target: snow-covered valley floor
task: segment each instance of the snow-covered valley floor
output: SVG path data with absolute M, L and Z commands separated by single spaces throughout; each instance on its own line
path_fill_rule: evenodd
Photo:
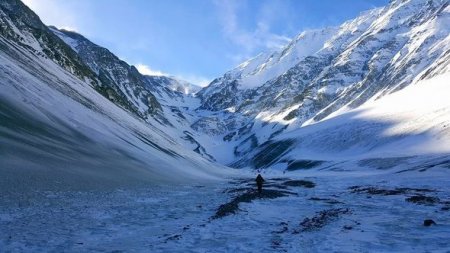
M 248 173 L 246 177 L 220 183 L 185 186 L 163 186 L 109 191 L 83 192 L 34 192 L 27 195 L 2 194 L 0 204 L 0 247 L 3 252 L 169 252 L 418 252 L 447 252 L 450 248 L 450 190 L 449 163 L 442 163 L 423 172 L 417 171 L 400 172 L 402 165 L 394 170 L 366 170 L 354 167 L 345 171 L 305 170 L 283 174 L 272 172 L 263 174 L 266 180 L 265 192 L 258 198 L 253 181 L 254 174 Z M 213 218 L 221 205 L 232 202 L 238 199 L 238 209 L 219 217 Z M 438 224 L 428 227 L 422 225 L 425 219 L 433 219 Z M 249 203 L 243 196 L 249 197 Z M 278 193 L 287 195 L 279 197 Z

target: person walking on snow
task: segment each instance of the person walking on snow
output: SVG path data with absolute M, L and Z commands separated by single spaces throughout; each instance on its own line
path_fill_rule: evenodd
M 256 181 L 257 186 L 258 190 L 259 195 L 260 194 L 262 193 L 262 188 L 264 180 L 265 181 L 261 175 L 262 174 L 258 174 L 255 181 Z

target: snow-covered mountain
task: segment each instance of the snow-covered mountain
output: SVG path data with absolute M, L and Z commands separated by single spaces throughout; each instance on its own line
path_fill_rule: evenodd
M 422 80 L 447 72 L 450 68 L 450 8 L 448 0 L 434 0 L 428 1 L 416 0 L 390 1 L 387 6 L 362 13 L 359 17 L 344 23 L 340 27 L 302 33 L 283 49 L 279 51 L 260 55 L 244 63 L 217 79 L 197 94 L 202 100 L 199 110 L 212 111 L 208 116 L 198 121 L 194 126 L 197 130 L 222 138 L 229 152 L 228 157 L 239 157 L 266 143 L 279 134 L 295 130 L 322 120 L 336 112 L 343 112 L 359 106 L 369 101 L 374 100 Z M 217 131 L 216 125 L 222 126 L 221 131 Z
M 65 30 L 59 30 L 53 26 L 49 29 L 65 42 L 79 55 L 81 59 L 99 78 L 102 84 L 102 91 L 105 95 L 116 103 L 121 104 L 131 111 L 144 118 L 157 114 L 158 110 L 161 110 L 161 106 L 146 84 L 146 78 L 140 74 L 136 68 L 121 60 L 107 49 L 99 46 L 93 43 L 81 35 L 77 33 Z
M 120 59 L 106 48 L 97 45 L 78 33 L 50 26 L 50 30 L 70 46 L 80 57 L 83 62 L 94 72 L 98 75 L 103 84 L 114 91 L 114 93 L 120 95 L 120 99 L 113 102 L 118 103 L 130 104 L 131 110 L 144 119 L 157 115 L 162 109 L 157 97 L 161 98 L 166 96 L 174 98 L 179 98 L 196 93 L 201 88 L 186 81 L 178 79 L 174 77 L 162 76 L 147 76 L 142 74 L 133 66 Z
M 191 83 L 187 81 L 179 79 L 179 78 L 172 76 L 169 78 L 172 80 L 168 85 L 168 86 L 171 90 L 180 92 L 186 95 L 193 94 L 194 94 L 201 90 L 201 87 L 197 85 Z
M 303 32 L 294 39 L 285 47 L 276 51 L 262 53 L 253 58 L 242 63 L 234 69 L 226 73 L 223 77 L 216 79 L 206 88 L 198 94 L 205 99 L 214 95 L 214 93 L 224 93 L 227 89 L 231 88 L 233 92 L 245 93 L 245 90 L 257 88 L 268 81 L 283 74 L 289 69 L 293 67 L 304 58 L 319 51 L 324 43 L 336 32 L 337 28 L 328 28 L 320 30 L 313 30 Z M 232 101 L 216 101 L 213 99 L 207 99 L 206 103 L 202 107 L 213 110 L 224 109 L 224 106 L 233 106 L 233 103 L 229 104 Z M 223 103 L 222 107 L 213 106 Z
M 214 165 L 197 154 L 179 145 L 172 136 L 140 118 L 126 104 L 138 109 L 138 113 L 158 111 L 160 106 L 155 97 L 146 89 L 147 81 L 133 68 L 118 60 L 102 50 L 88 52 L 85 45 L 77 44 L 76 51 L 57 36 L 27 7 L 19 1 L 9 0 L 0 2 L 0 87 L 0 148 L 1 152 L 0 183 L 2 190 L 19 191 L 42 189 L 79 189 L 159 182 L 178 182 L 211 178 L 216 178 L 226 172 L 218 165 Z M 96 57 L 104 59 L 102 63 L 97 62 Z M 117 97 L 124 99 L 119 103 Z M 128 87 L 135 88 L 131 92 Z
M 179 143 L 185 147 L 194 151 L 200 154 L 207 159 L 214 160 L 200 143 L 196 140 L 197 136 L 190 126 L 191 124 L 192 112 L 198 105 L 198 99 L 194 98 L 194 93 L 200 89 L 199 87 L 174 77 L 162 76 L 149 76 L 140 74 L 136 68 L 121 60 L 115 55 L 107 49 L 97 45 L 78 33 L 53 27 L 49 27 L 51 31 L 69 45 L 80 57 L 84 64 L 90 67 L 90 69 L 98 75 L 103 87 L 100 92 L 117 104 L 124 107 L 156 128 L 172 137 L 173 141 Z M 115 96 L 111 96 L 111 94 L 119 94 Z
M 355 109 L 339 114 L 331 115 L 325 120 L 285 133 L 281 134 L 248 154 L 235 164 L 235 166 L 254 166 L 258 168 L 275 168 L 283 170 L 295 170 L 304 168 L 323 167 L 331 168 L 335 165 L 345 161 L 389 160 L 393 162 L 389 167 L 394 167 L 414 157 L 427 157 L 431 160 L 445 158 L 450 152 L 450 101 L 448 97 L 450 89 L 448 82 L 450 78 L 450 72 L 426 80 L 422 80 L 400 91 L 388 95 L 378 100 L 369 102 Z M 415 165 L 411 165 L 411 169 L 422 167 Z
M 136 68 L 121 60 L 107 49 L 97 45 L 80 34 L 43 25 L 35 14 L 18 1 L 7 1 L 2 4 L 2 39 L 4 46 L 4 54 L 17 60 L 22 58 L 13 56 L 17 50 L 27 52 L 27 59 L 40 62 L 42 57 L 53 62 L 79 79 L 114 104 L 131 113 L 136 120 L 141 121 L 173 144 L 192 150 L 209 160 L 240 167 L 244 166 L 265 167 L 273 163 L 255 162 L 258 152 L 263 152 L 274 143 L 280 144 L 279 137 L 283 146 L 292 147 L 286 137 L 309 126 L 339 115 L 405 87 L 449 72 L 450 52 L 449 22 L 450 9 L 448 0 L 407 0 L 403 1 L 392 1 L 385 7 L 368 11 L 340 26 L 302 32 L 283 48 L 273 52 L 263 53 L 239 65 L 197 92 L 196 87 L 172 77 L 141 75 Z M 36 74 L 40 70 L 28 70 Z
M 302 32 L 283 48 L 273 52 L 263 53 L 241 64 L 195 94 L 191 90 L 192 86 L 170 77 L 142 76 L 133 67 L 122 61 L 106 49 L 94 44 L 79 34 L 53 28 L 53 32 L 61 38 L 79 54 L 82 61 L 95 73 L 108 73 L 106 79 L 123 100 L 120 104 L 128 104 L 136 114 L 160 130 L 172 136 L 173 140 L 211 160 L 226 164 L 235 164 L 260 147 L 264 147 L 280 134 L 296 130 L 324 119 L 330 115 L 347 111 L 416 82 L 448 71 L 449 55 L 449 28 L 445 25 L 449 20 L 448 1 L 440 0 L 427 1 L 409 0 L 405 1 L 391 1 L 388 6 L 368 11 L 338 27 L 334 27 Z

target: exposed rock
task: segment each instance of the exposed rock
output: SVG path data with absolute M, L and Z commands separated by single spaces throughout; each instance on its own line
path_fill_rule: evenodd
M 295 161 L 290 161 L 288 164 L 287 171 L 304 170 L 313 168 L 318 166 L 324 163 L 324 161 L 306 160 L 293 160 Z
M 216 219 L 221 218 L 228 215 L 235 214 L 239 209 L 239 204 L 244 202 L 245 203 L 249 203 L 256 199 L 273 199 L 286 196 L 293 195 L 297 194 L 287 191 L 274 190 L 268 189 L 264 189 L 261 194 L 256 191 L 250 191 L 242 194 L 236 197 L 229 202 L 220 206 L 216 212 L 212 219 Z
M 166 243 L 170 241 L 174 241 L 174 240 L 176 241 L 182 238 L 182 235 L 178 234 L 170 236 L 164 241 Z
M 386 195 L 384 196 L 391 195 L 400 195 L 409 193 L 414 192 L 412 193 L 423 192 L 435 192 L 435 190 L 419 188 L 406 188 L 406 187 L 390 189 L 385 189 L 374 187 L 353 186 L 348 188 L 352 193 L 365 193 L 373 195 Z
M 309 200 L 316 201 L 321 201 L 325 202 L 329 204 L 340 204 L 344 203 L 337 200 L 329 198 L 322 198 L 316 197 L 312 197 L 310 198 L 309 199 Z
M 313 188 L 315 187 L 315 183 L 310 181 L 304 180 L 291 180 L 283 183 L 283 185 L 290 186 L 298 187 Z
M 424 219 L 423 225 L 429 227 L 427 226 L 436 225 L 436 222 L 431 219 L 426 219 L 425 221 Z
M 412 196 L 405 199 L 407 200 L 405 201 L 418 204 L 429 205 L 438 203 L 440 201 L 439 198 L 435 197 L 426 196 L 422 195 L 414 195 L 416 196 Z
M 337 208 L 335 209 L 330 209 L 319 212 L 313 217 L 311 218 L 305 218 L 300 224 L 300 229 L 293 232 L 296 233 L 310 231 L 321 228 L 341 215 L 351 213 L 351 210 L 347 208 Z

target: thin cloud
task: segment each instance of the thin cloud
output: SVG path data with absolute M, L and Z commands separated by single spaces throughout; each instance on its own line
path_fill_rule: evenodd
M 286 36 L 275 34 L 270 32 L 270 25 L 265 22 L 262 21 L 258 23 L 257 29 L 254 33 L 256 38 L 259 38 L 261 42 L 260 44 L 266 48 L 269 49 L 278 49 L 283 47 L 292 40 L 290 38 Z
M 268 4 L 264 5 L 258 10 L 256 26 L 252 31 L 244 28 L 239 25 L 239 11 L 244 2 L 234 0 L 222 1 L 216 0 L 215 4 L 218 10 L 224 36 L 232 42 L 242 48 L 242 52 L 239 53 L 238 57 L 232 57 L 240 60 L 244 54 L 246 59 L 262 50 L 273 50 L 278 49 L 286 45 L 291 39 L 285 36 L 277 34 L 271 32 L 271 23 L 275 19 L 274 14 L 279 13 L 273 9 L 282 8 L 278 5 Z

